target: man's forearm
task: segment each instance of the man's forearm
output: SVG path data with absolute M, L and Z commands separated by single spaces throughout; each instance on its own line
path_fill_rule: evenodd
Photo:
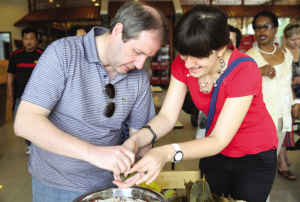
M 48 151 L 61 155 L 83 160 L 87 160 L 88 153 L 89 149 L 92 145 L 89 143 L 81 140 L 64 132 L 58 128 L 52 123 L 49 120 L 46 115 L 47 114 L 37 113 L 35 108 L 31 108 L 31 104 L 26 103 L 26 101 L 22 101 L 18 110 L 18 113 L 15 121 L 14 128 L 16 135 L 24 138 L 29 140 L 38 146 Z
M 10 73 L 7 73 L 7 88 L 8 90 L 12 90 L 13 89 L 14 75 Z

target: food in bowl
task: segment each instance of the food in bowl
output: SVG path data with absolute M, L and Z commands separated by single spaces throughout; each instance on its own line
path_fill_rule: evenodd
M 113 197 L 115 198 L 105 199 L 94 199 L 90 201 L 92 202 L 147 202 L 147 201 L 139 199 L 130 198 L 126 197 Z

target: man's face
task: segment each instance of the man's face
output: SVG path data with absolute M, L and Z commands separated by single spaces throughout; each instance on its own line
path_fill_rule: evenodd
M 231 40 L 233 45 L 236 46 L 236 33 L 234 32 L 230 32 L 230 40 Z
M 152 56 L 158 51 L 161 46 L 161 42 L 157 39 L 157 30 L 153 31 L 154 30 L 148 30 L 146 31 L 142 31 L 137 39 L 130 39 L 124 43 L 122 39 L 122 33 L 117 37 L 115 41 L 109 48 L 107 56 L 107 60 L 112 69 L 118 73 L 125 74 L 129 71 L 136 68 L 138 69 L 142 69 L 145 61 L 147 57 Z
M 37 44 L 38 42 L 36 37 L 34 33 L 32 32 L 26 34 L 25 32 L 23 35 L 22 42 L 24 46 L 26 51 L 31 52 L 35 50 L 37 46 Z

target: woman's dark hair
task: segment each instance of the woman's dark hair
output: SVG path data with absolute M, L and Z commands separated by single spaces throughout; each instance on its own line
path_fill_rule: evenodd
M 252 27 L 254 27 L 256 22 L 256 19 L 261 16 L 268 17 L 270 18 L 275 28 L 279 27 L 278 26 L 278 20 L 277 16 L 273 13 L 269 11 L 262 11 L 260 12 L 254 16 L 254 18 L 252 22 Z
M 191 9 L 186 12 L 181 18 L 175 27 L 173 40 L 174 48 L 182 55 L 188 55 L 200 58 L 205 57 L 209 57 L 212 53 L 213 50 L 218 50 L 223 47 L 229 44 L 230 39 L 229 36 L 229 30 L 227 22 L 227 16 L 223 11 L 216 7 L 205 5 L 197 5 Z

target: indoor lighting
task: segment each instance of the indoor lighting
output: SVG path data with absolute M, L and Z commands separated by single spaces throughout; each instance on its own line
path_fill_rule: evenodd
M 95 2 L 97 0 L 92 0 L 92 2 Z
M 49 0 L 50 3 L 54 2 L 52 1 L 54 0 Z
M 60 7 L 60 4 L 56 4 L 56 7 Z
M 99 6 L 99 3 L 95 3 L 95 6 Z

